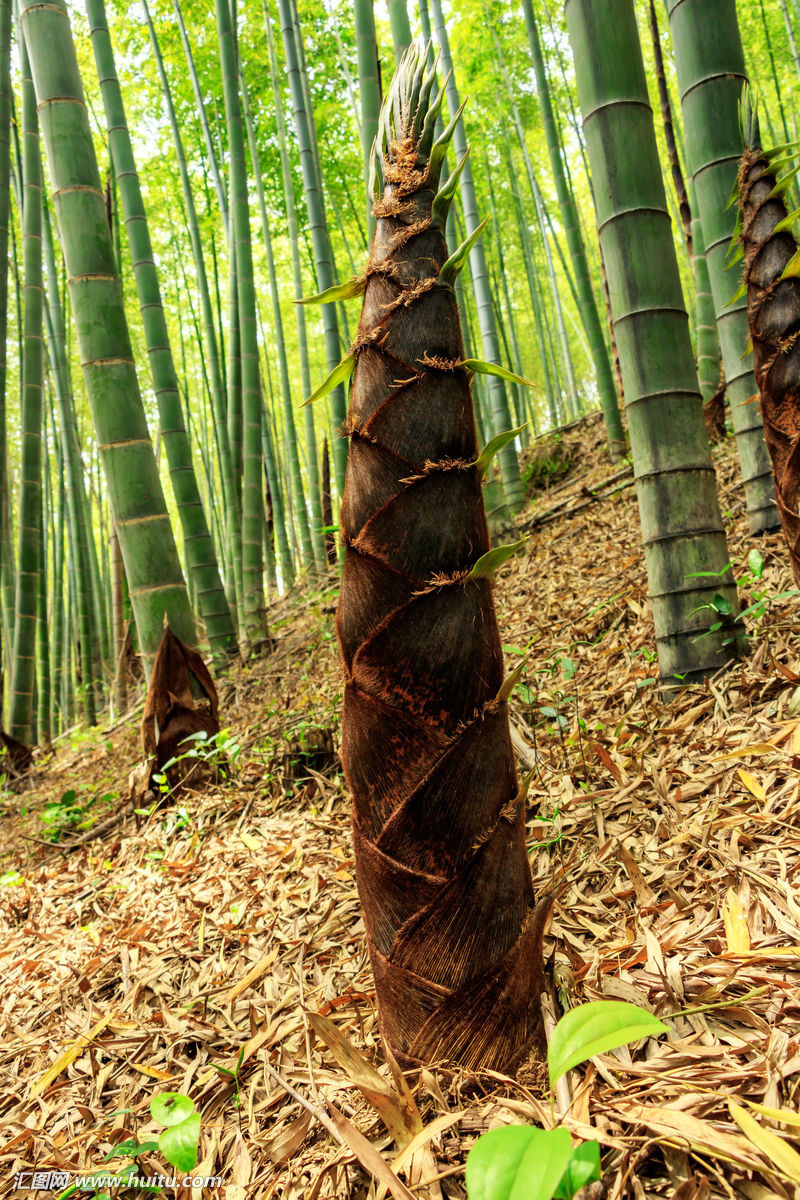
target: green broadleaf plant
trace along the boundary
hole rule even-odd
[[[596,1141],[585,1142],[573,1149],[567,1128],[559,1127],[546,1131],[533,1126],[512,1125],[492,1130],[480,1137],[467,1157],[466,1183],[469,1200],[569,1200],[590,1182],[601,1178],[600,1147]],[[551,1087],[572,1067],[592,1056],[642,1038],[666,1032],[669,1027],[638,1006],[618,1001],[597,1001],[582,1005],[566,1013],[555,1027],[548,1049],[548,1064]]]

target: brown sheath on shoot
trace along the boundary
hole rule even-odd
[[[783,198],[786,186],[796,175],[794,148],[781,147],[768,154],[761,149],[756,112],[748,92],[742,98],[742,125],[745,147],[738,179],[741,220],[740,238],[744,264],[744,287],[747,293],[749,326],[753,350],[755,379],[759,390],[766,439],[774,471],[777,503],[795,580],[800,586],[800,355],[800,255],[791,229],[800,214],[800,209],[789,216]],[[788,165],[790,169],[778,180],[780,167]]]
[[[443,93],[431,98],[436,64],[426,71],[426,49],[414,44],[399,65],[382,111],[374,165],[386,184],[375,206],[376,228],[366,275],[336,293],[365,296],[351,364],[353,373],[347,431],[351,441],[341,519],[345,561],[337,623],[346,676],[342,744],[345,772],[352,795],[356,872],[376,986],[382,1035],[397,1058],[406,1064],[453,1058],[465,1066],[508,1069],[537,1037],[542,976],[542,938],[549,905],[535,906],[526,848],[524,790],[518,786],[509,731],[501,648],[492,596],[492,572],[507,555],[490,547],[480,483],[492,454],[514,434],[498,437],[478,455],[470,389],[472,369],[492,369],[484,363],[465,362],[453,280],[477,234],[449,258],[443,228],[462,164],[442,187],[438,179],[454,121],[433,141]]]

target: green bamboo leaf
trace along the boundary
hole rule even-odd
[[[184,1172],[192,1171],[196,1163],[201,1123],[200,1113],[194,1113],[185,1120],[165,1130],[159,1137],[159,1149],[169,1163]]]
[[[732,255],[729,255],[729,261],[727,262],[726,269],[729,269],[736,265],[743,260],[745,252],[744,245],[739,241],[737,241],[736,245],[732,247]]]
[[[800,170],[800,163],[796,163],[789,171],[778,180],[769,194],[769,199],[783,196],[797,175]]]
[[[743,227],[742,214],[741,209],[737,210],[735,223],[725,260],[729,259],[739,245]]]
[[[735,180],[724,211],[728,211],[738,200],[740,195],[740,185],[739,185],[738,176],[736,180]]]
[[[774,227],[773,234],[781,232],[793,232],[794,225],[800,217],[800,207],[790,213]]]
[[[350,379],[353,373],[355,365],[355,351],[344,357],[333,369],[321,385],[303,402],[302,407],[313,403],[333,391],[336,387]]]
[[[793,141],[791,142],[779,144],[767,151],[763,151],[765,157],[770,163],[774,159],[790,151],[800,149],[800,141]]]
[[[163,1093],[156,1096],[151,1100],[150,1107],[151,1115],[156,1122],[165,1126],[174,1126],[182,1122],[194,1113],[195,1107],[192,1101],[188,1096],[178,1093]]]
[[[745,282],[742,283],[732,297],[727,302],[726,307],[730,306],[747,295],[747,286]]]
[[[532,1126],[510,1125],[491,1130],[480,1137],[468,1154],[466,1162],[466,1184],[469,1200],[551,1200],[566,1170],[572,1154],[570,1133],[564,1126],[546,1131]]]
[[[760,142],[760,136],[758,116],[758,91],[745,82],[740,98],[739,105],[740,128],[744,146],[751,148],[757,147]]]
[[[470,152],[469,146],[447,181],[440,188],[433,201],[431,217],[432,224],[444,230],[451,204],[457,188],[459,180]]]
[[[476,228],[473,232],[447,260],[441,268],[439,279],[440,284],[452,285],[457,274],[463,267],[470,252],[476,243],[489,219],[488,215]]]
[[[800,250],[797,250],[787,264],[780,278],[785,279],[800,276]]]
[[[320,304],[344,300],[363,295],[366,285],[366,279],[363,275],[353,278],[342,284],[336,285],[327,289],[321,293],[295,300],[295,303],[303,305]]]
[[[635,1005],[619,1001],[593,1001],[570,1010],[557,1023],[548,1047],[548,1066],[551,1087],[571,1068],[593,1056],[640,1039],[668,1031],[669,1027],[645,1010]]]
[[[441,110],[445,95],[445,83],[441,87],[425,115],[420,141],[420,153],[427,156],[433,143],[435,128],[435,123]],[[438,64],[439,53],[437,49],[433,67],[435,68]]]
[[[489,375],[493,375],[505,380],[525,386],[536,387],[535,382],[514,373],[498,364],[476,359],[464,359],[460,365],[474,372]]]
[[[476,466],[482,476],[486,474],[493,458],[511,441],[527,427],[527,421],[521,426],[497,435],[488,442],[472,465]]]
[[[516,542],[503,546],[493,548],[479,558],[466,578],[473,580],[491,578],[501,566],[526,544],[529,538],[525,537]]]
[[[375,137],[370,155],[369,166],[368,193],[374,200],[378,200],[382,193],[385,182],[383,167],[383,154],[382,129],[379,125],[379,130]]]
[[[466,98],[432,146],[429,163],[428,177],[429,181],[438,181],[443,162],[458,122],[467,103]]]

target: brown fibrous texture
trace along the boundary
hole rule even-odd
[[[787,231],[775,232],[776,226],[788,216],[781,195],[771,196],[777,180],[760,148],[746,149],[740,169],[740,203],[742,211],[742,240],[744,251],[744,278],[747,289],[749,326],[753,349],[755,379],[758,386],[766,440],[771,457],[775,479],[777,505],[789,551],[795,581],[800,585],[800,514],[797,507],[800,494],[800,294],[800,277],[781,277],[797,248],[793,235]]]
[[[375,981],[381,1033],[397,1059],[407,1065],[446,1059],[468,1066],[508,1070],[541,1039],[539,997],[543,987],[542,942],[550,905],[535,902],[525,842],[525,806],[516,777],[506,702],[497,699],[503,680],[502,654],[490,580],[469,578],[470,569],[490,547],[476,457],[475,427],[457,306],[452,286],[439,284],[439,272],[448,255],[443,233],[430,220],[436,185],[418,160],[413,138],[395,139],[383,162],[387,186],[375,209],[377,222],[369,260],[346,430],[351,443],[341,515],[345,557],[337,624],[346,677],[341,753],[352,800],[356,873]]]
[[[219,733],[218,698],[215,684],[201,656],[182,642],[167,626],[154,659],[141,725],[142,744],[145,755],[154,756],[153,770],[161,770],[175,758],[184,754],[192,745],[186,740],[202,732],[208,738]],[[189,772],[196,783],[198,775],[195,762],[189,761],[167,768],[167,778],[172,788],[187,781]]]

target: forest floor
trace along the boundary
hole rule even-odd
[[[589,503],[586,490],[617,474],[604,457],[600,422],[591,421],[534,450],[536,492],[520,524],[564,501],[560,515],[533,527],[526,550],[501,571],[495,594],[509,669],[530,653],[526,675],[511,704],[520,769],[537,768],[529,794],[531,863],[537,890],[561,887],[546,945],[559,1006],[605,997],[633,1001],[668,1021],[669,1036],[598,1056],[569,1074],[552,1104],[529,1067],[515,1079],[434,1069],[408,1078],[424,1132],[400,1155],[383,1119],[400,1113],[378,1038],[372,983],[355,889],[346,792],[335,762],[292,784],[290,760],[324,728],[337,734],[343,684],[334,629],[335,591],[293,591],[270,609],[276,651],[220,680],[222,720],[241,746],[231,779],[202,794],[187,792],[149,816],[135,816],[127,799],[127,773],[139,758],[137,713],[111,730],[82,731],[38,759],[26,791],[2,794],[0,822],[0,1189],[9,1194],[17,1171],[90,1172],[120,1140],[154,1136],[149,1101],[161,1091],[189,1093],[202,1116],[199,1175],[221,1177],[221,1187],[177,1192],[242,1200],[385,1196],[360,1164],[393,1163],[392,1195],[463,1198],[465,1154],[481,1132],[502,1122],[565,1123],[576,1139],[597,1138],[603,1147],[604,1189],[592,1195],[688,1199],[796,1197],[800,1143],[800,838],[800,675],[796,600],[770,601],[792,586],[779,535],[750,539],[733,443],[715,451],[722,508],[739,579],[754,545],[766,561],[762,580],[741,589],[745,603],[762,591],[769,602],[744,661],[668,703],[660,698],[634,490],[623,476]],[[70,849],[73,823],[119,816],[103,834]],[[367,1063],[386,1079],[372,1105],[356,1085],[373,1086]],[[142,1175],[166,1171],[156,1153],[144,1157]],[[787,1109],[782,1124],[751,1105]]]

